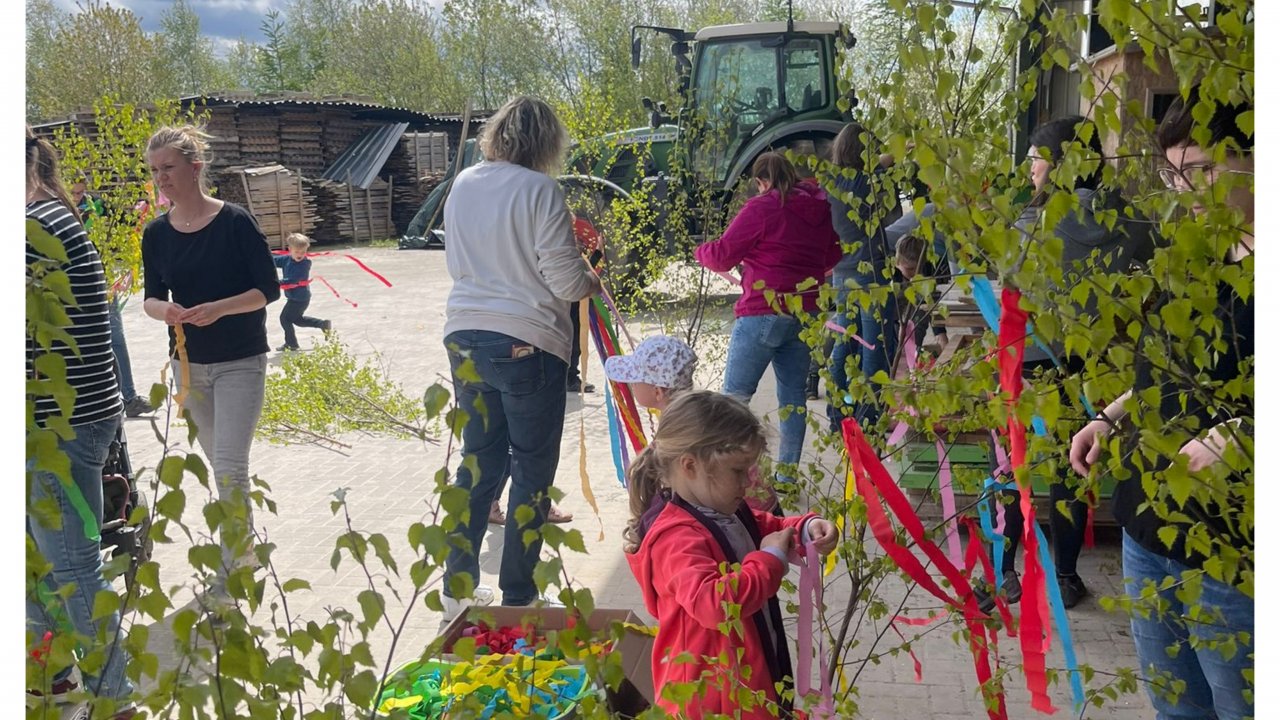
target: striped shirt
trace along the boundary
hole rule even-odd
[[[114,367],[108,311],[105,276],[100,256],[82,226],[69,209],[56,199],[29,203],[26,208],[26,218],[38,220],[46,230],[61,240],[69,261],[61,267],[68,277],[77,306],[64,308],[70,320],[69,334],[75,342],[79,356],[63,343],[54,341],[51,350],[64,356],[67,366],[67,380],[76,393],[70,424],[80,426],[112,418],[122,412],[122,402]],[[59,413],[56,401],[51,397],[39,397],[36,401],[36,420],[42,425],[46,418]],[[26,358],[27,378],[35,378],[34,360],[42,351],[33,339],[28,336]],[[32,263],[49,259],[40,254],[28,243],[26,247],[27,272],[30,279]]]

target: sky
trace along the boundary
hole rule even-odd
[[[187,0],[190,6],[199,17],[202,33],[211,38],[220,52],[224,53],[241,37],[253,42],[263,42],[261,24],[267,12],[273,9],[284,12],[285,0]],[[108,4],[129,10],[139,16],[142,28],[149,32],[159,31],[162,14],[173,4],[168,0],[108,0]],[[78,11],[76,0],[55,0],[56,4],[69,12]]]

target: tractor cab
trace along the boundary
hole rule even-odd
[[[836,42],[842,27],[835,22],[800,22],[796,23],[772,22],[708,27],[696,33],[688,111],[686,117],[693,170],[703,180],[723,184],[730,181],[743,152],[753,139],[773,134],[770,130],[790,127],[807,120],[840,121],[841,113],[837,106],[836,65]]]

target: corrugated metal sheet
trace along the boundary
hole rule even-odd
[[[369,188],[409,125],[409,123],[393,123],[374,128],[367,132],[343,152],[321,176],[324,179],[340,182],[347,182],[356,187],[363,189]]]
[[[347,95],[321,97],[299,92],[287,92],[269,95],[258,95],[251,93],[233,92],[188,96],[179,99],[180,103],[185,104],[198,102],[207,106],[230,105],[257,106],[291,106],[295,107],[316,106],[340,106],[360,110],[378,111],[385,110],[408,114],[418,121],[436,123],[461,122],[461,115],[426,113],[406,108],[382,105]],[[481,125],[490,113],[473,111],[471,121],[473,125]]]

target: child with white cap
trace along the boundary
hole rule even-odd
[[[659,335],[644,339],[630,355],[616,355],[606,359],[605,370],[607,377],[615,382],[628,384],[637,403],[642,406],[660,411],[666,408],[676,393],[693,389],[693,376],[698,360],[692,349],[683,341],[667,335]]]
[[[692,349],[680,339],[665,335],[657,335],[645,339],[628,355],[615,355],[605,360],[605,374],[611,381],[629,384],[634,399],[639,405],[660,412],[666,408],[678,394],[693,389],[693,376],[699,361]],[[779,507],[776,494],[760,482],[759,468],[753,467],[751,471],[752,481],[746,501],[754,509],[777,514]]]

